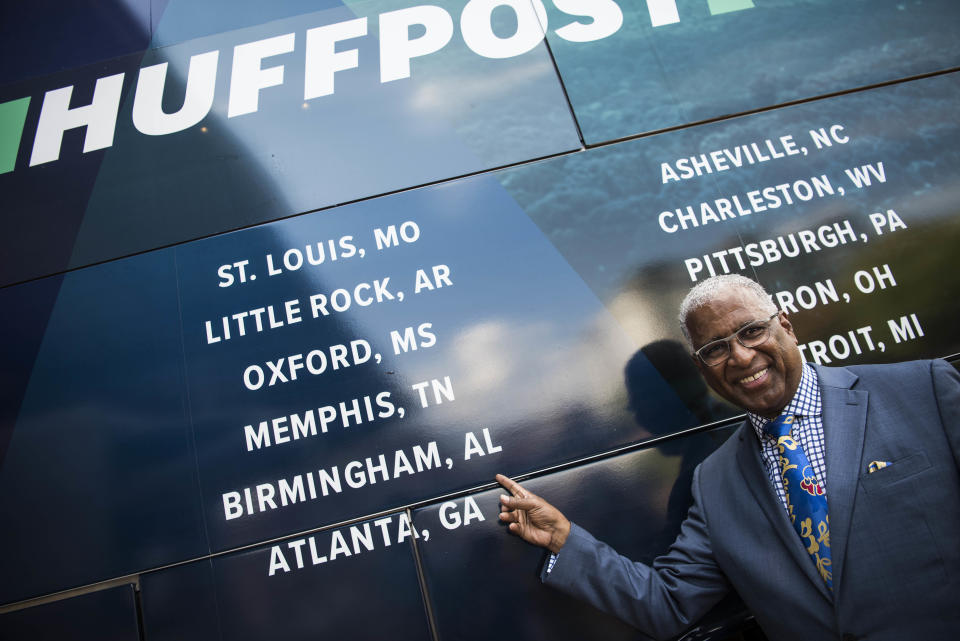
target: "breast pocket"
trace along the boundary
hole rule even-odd
[[[862,489],[868,493],[882,492],[891,487],[906,481],[932,467],[925,453],[921,451],[917,451],[888,462],[885,466],[872,472],[865,470],[861,473],[860,482]]]

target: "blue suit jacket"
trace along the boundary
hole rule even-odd
[[[834,593],[827,591],[774,492],[762,465],[757,439],[746,423],[696,470],[693,481],[694,502],[673,546],[651,566],[631,562],[575,525],[552,572],[541,575],[545,583],[583,599],[658,638],[672,637],[694,623],[733,586],[769,637],[777,640],[865,639],[890,641],[956,639],[960,631],[960,375],[944,361],[916,361],[890,365],[817,368],[822,396]],[[870,474],[868,465],[877,459],[891,464]]]

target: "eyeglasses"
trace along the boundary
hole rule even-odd
[[[762,344],[769,338],[770,332],[769,325],[772,320],[780,314],[776,312],[766,319],[755,321],[741,328],[727,337],[709,342],[694,352],[706,366],[716,366],[728,359],[731,352],[730,341],[735,338],[743,346],[747,348],[755,348]]]

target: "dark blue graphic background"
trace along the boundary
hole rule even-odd
[[[14,170],[0,175],[4,206],[0,220],[0,547],[0,637],[60,636],[64,624],[91,638],[316,638],[486,639],[504,625],[525,639],[579,638],[598,629],[611,638],[633,638],[634,630],[541,588],[534,577],[542,552],[509,537],[496,522],[495,472],[517,475],[637,560],[649,560],[667,548],[687,509],[691,470],[725,438],[738,411],[710,393],[692,366],[675,319],[676,306],[692,283],[685,261],[822,228],[849,225],[851,237],[835,247],[739,269],[785,300],[829,282],[841,298],[787,310],[809,357],[846,363],[957,355],[958,278],[952,256],[960,236],[958,80],[955,30],[960,9],[946,1],[755,0],[755,7],[711,16],[706,0],[677,0],[679,23],[653,27],[646,3],[619,1],[624,25],[608,38],[580,44],[561,39],[555,29],[576,19],[547,1],[547,40],[513,59],[485,59],[467,48],[458,25],[465,0],[435,2],[451,15],[455,35],[441,51],[412,60],[412,78],[380,83],[378,16],[413,4],[396,1],[195,3],[144,1],[3,8],[0,49],[11,64],[0,74],[0,102],[31,98]],[[118,72],[126,75],[114,142],[108,149],[83,154],[84,129],[66,131],[57,162],[28,166],[45,91],[74,85],[73,107],[91,102],[95,80]],[[220,50],[214,105],[204,121],[180,133],[150,137],[136,131],[130,118],[137,74],[145,66],[169,62],[164,110],[180,108],[190,55]],[[668,234],[658,223],[661,212],[823,175],[844,192]],[[245,426],[386,393],[394,413],[248,452]],[[305,30],[367,16],[369,35],[337,45],[359,49],[359,68],[336,72],[336,94],[303,103]],[[234,46],[295,32],[296,50],[263,61],[285,67],[284,85],[262,89],[257,113],[226,118]],[[663,181],[661,164],[790,135],[807,153],[680,181]],[[362,340],[370,344],[370,360],[254,390],[244,387],[244,370],[290,357]],[[389,518],[392,541],[332,561],[268,574],[278,548],[291,564],[298,540],[322,540]],[[256,489],[336,467],[344,480],[338,493],[259,511]],[[269,329],[224,337],[220,318],[271,306],[277,319],[295,299],[301,321]],[[393,297],[313,319],[309,298],[342,290],[373,294],[378,281]],[[395,456],[435,442],[439,466],[394,476]],[[320,243],[325,261],[270,276],[266,256],[278,267],[288,252],[315,252]],[[703,625],[722,631],[742,629],[745,617],[733,598]],[[426,327],[436,342],[395,352],[390,333]],[[15,610],[11,603],[101,583],[94,593]],[[844,336],[870,326],[875,349],[837,356]],[[250,490],[255,513],[226,519],[223,496]],[[419,236],[378,251],[375,232],[405,225]],[[808,131],[836,125],[849,141],[817,150]],[[885,179],[857,189],[846,171],[881,164]],[[493,32],[506,39],[517,26],[509,7],[492,12]],[[856,285],[885,269],[897,282],[868,292]],[[355,460],[368,479],[350,488],[345,467]],[[435,398],[429,382],[448,380],[456,398]],[[398,541],[397,523],[409,517],[417,534]],[[896,338],[893,327],[916,318],[913,336]],[[383,454],[390,479],[368,477]],[[414,293],[419,269],[433,286]],[[414,386],[426,382],[427,407]],[[906,227],[893,230],[888,210]]]

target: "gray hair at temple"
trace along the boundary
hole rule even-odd
[[[771,314],[777,309],[767,291],[757,282],[744,276],[736,274],[714,276],[695,285],[687,294],[680,305],[678,319],[683,333],[688,345],[693,346],[692,339],[687,326],[687,320],[690,314],[704,305],[715,299],[722,293],[731,288],[741,288],[753,292],[760,300],[768,302]]]

